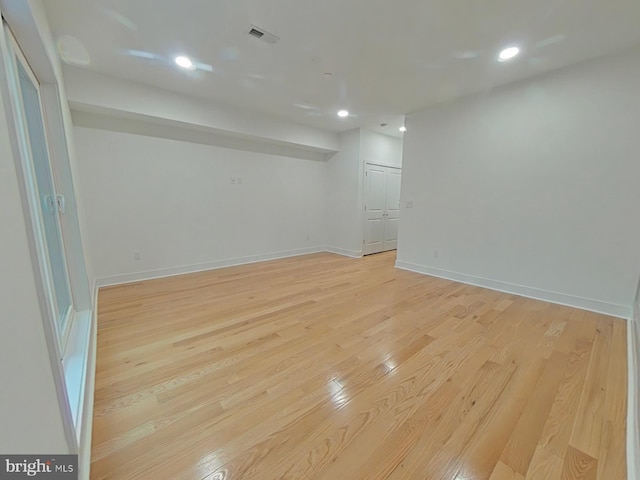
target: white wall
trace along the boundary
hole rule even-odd
[[[638,219],[640,164],[640,51],[623,56],[587,63],[546,76],[408,116],[404,150],[402,200],[413,200],[415,209],[402,208],[398,262],[402,266],[436,274],[464,274],[464,279],[494,286],[623,315],[629,313],[640,268],[640,223]],[[433,249],[439,250],[439,258],[434,258]]]
[[[403,154],[403,139],[382,134],[368,129],[361,129],[361,150],[360,155],[364,163],[374,163],[380,165],[395,167],[401,167]]]
[[[362,255],[361,215],[359,208],[361,182],[360,151],[360,129],[355,129],[339,134],[339,152],[326,162],[326,190],[325,194],[326,216],[326,235],[328,249],[337,253],[353,256],[358,256]]]
[[[26,223],[24,219],[18,179],[9,138],[3,101],[0,93],[0,205],[0,218],[2,246],[0,250],[0,319],[2,326],[0,341],[0,452],[17,454],[33,452],[69,453],[48,354],[29,246]]]
[[[80,158],[81,200],[88,214],[88,237],[95,275],[99,278],[112,277],[109,281],[119,281],[139,277],[137,273],[157,270],[206,268],[246,258],[286,255],[321,249],[325,243],[324,224],[325,163],[116,132],[76,127],[75,133],[77,152]],[[231,184],[231,177],[240,177],[243,184]],[[134,260],[134,252],[140,252],[141,260]]]

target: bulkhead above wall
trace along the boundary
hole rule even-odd
[[[324,160],[338,151],[338,134],[285,121],[262,114],[206,102],[159,89],[71,67],[64,67],[64,75],[68,99],[76,125],[115,131],[119,131],[245,150],[315,160]]]

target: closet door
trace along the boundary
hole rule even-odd
[[[364,255],[380,252],[384,250],[385,228],[386,197],[385,193],[386,187],[386,168],[367,164],[365,171],[365,198]]]
[[[383,251],[397,250],[398,228],[400,205],[401,177],[401,170],[396,168],[387,168],[385,179],[386,186],[384,225],[384,234]]]
[[[365,170],[365,214],[363,238],[365,255],[396,249],[397,245],[400,199],[401,170],[397,168],[379,166],[367,163]]]

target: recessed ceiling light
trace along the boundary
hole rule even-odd
[[[405,126],[401,126],[399,129],[399,131],[404,133],[405,131],[406,133],[407,129]]]
[[[519,48],[514,46],[515,47],[510,47],[503,49],[500,53],[498,57],[498,61],[503,62],[511,59],[515,57],[520,53],[520,49]]]
[[[183,56],[176,56],[174,60],[176,64],[182,68],[191,70],[195,69],[195,67],[192,61],[189,57]]]
[[[349,112],[346,110],[339,110],[337,113],[338,116],[344,118],[349,116]]]

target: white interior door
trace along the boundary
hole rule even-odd
[[[387,168],[386,177],[386,192],[385,207],[386,205],[384,220],[385,229],[383,250],[385,251],[397,249],[398,229],[400,206],[401,176],[401,170],[394,168]]]
[[[365,216],[364,239],[364,254],[366,255],[383,251],[384,247],[385,229],[384,222],[386,205],[385,201],[386,177],[386,168],[367,164],[365,171]]]
[[[397,245],[400,197],[401,170],[397,168],[379,166],[367,163],[365,170],[365,200],[364,251],[365,255],[396,249]]]

